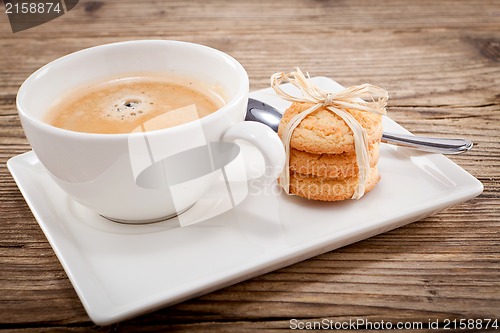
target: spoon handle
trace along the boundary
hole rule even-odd
[[[433,153],[452,154],[458,154],[470,150],[474,144],[470,141],[465,139],[458,139],[438,138],[407,135],[384,132],[382,136],[382,142],[405,147],[412,148]]]

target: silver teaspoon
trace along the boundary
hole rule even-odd
[[[470,150],[474,144],[469,140],[459,139],[436,138],[390,133],[384,132],[382,136],[382,142],[386,143],[415,149],[428,152],[447,154],[458,154]],[[277,133],[282,114],[269,104],[250,98],[249,97],[246,116],[245,120],[250,121],[255,121],[260,122],[270,127]]]

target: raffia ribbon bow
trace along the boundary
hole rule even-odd
[[[290,143],[294,129],[310,114],[322,107],[340,117],[349,127],[353,133],[356,157],[358,168],[358,184],[351,199],[359,199],[364,195],[366,183],[370,175],[370,167],[368,151],[368,136],[365,130],[347,110],[355,110],[377,114],[385,115],[388,97],[388,93],[385,89],[369,84],[365,84],[350,87],[336,93],[323,91],[311,81],[309,75],[305,76],[298,67],[294,71],[287,73],[276,73],[271,76],[271,86],[277,94],[286,100],[293,102],[313,103],[313,106],[293,117],[287,125],[283,133],[282,138],[286,154],[286,163],[280,178],[280,184],[288,194],[289,193],[290,181],[289,161],[290,157]],[[280,86],[284,82],[289,82],[300,90],[302,96],[298,97],[288,94]]]

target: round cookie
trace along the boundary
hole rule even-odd
[[[348,199],[350,199],[354,193],[355,189],[358,184],[358,177],[340,178],[333,179],[303,175],[291,172],[290,175],[290,193],[309,199],[325,201],[338,201]],[[373,189],[380,179],[377,167],[372,167],[370,175],[365,188],[365,194]]]
[[[314,154],[291,148],[290,153],[290,170],[303,175],[310,175],[318,177],[335,178],[344,178],[356,176],[358,172],[358,167],[355,153],[353,152],[338,154]],[[373,167],[377,164],[379,157],[379,144],[377,143],[369,146],[368,152],[369,154],[370,166]]]
[[[316,154],[321,154],[325,153],[334,154],[340,154],[346,152],[354,152],[354,138],[351,130],[345,122],[340,117],[324,108],[320,108],[305,118],[295,129],[292,135],[291,142],[291,147],[303,151]],[[382,134],[382,116],[366,112],[352,110],[348,111],[367,132],[369,145],[380,141]],[[297,114],[309,108],[314,104],[294,102],[285,112],[281,120],[278,130],[279,137],[282,137],[284,129],[290,120]]]

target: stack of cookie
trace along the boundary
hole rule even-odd
[[[358,168],[352,131],[340,117],[324,108],[320,108],[303,119],[293,132],[290,143],[289,166],[290,180],[289,192],[305,198],[326,201],[336,201],[350,199],[353,195],[358,184]],[[366,184],[365,193],[373,189],[380,179],[377,167],[379,156],[379,145],[382,134],[381,116],[367,112],[347,110],[368,133],[368,147],[369,161],[371,169]],[[279,126],[278,133],[282,139],[286,124],[299,113],[310,108],[313,104],[294,102],[285,112]]]

